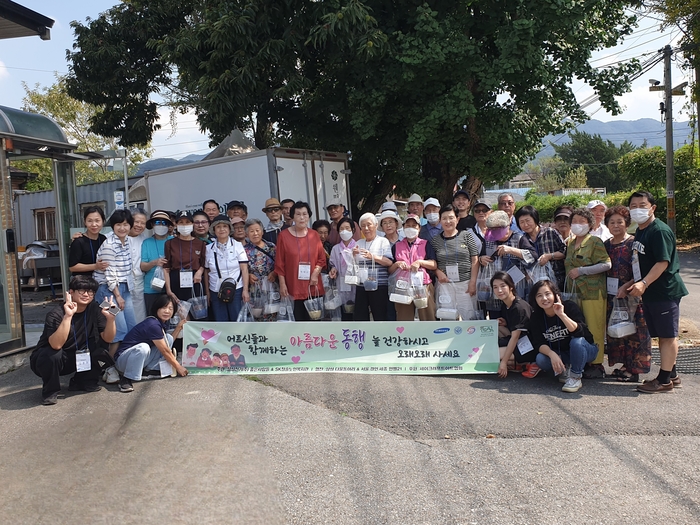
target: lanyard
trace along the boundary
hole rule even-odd
[[[89,340],[87,326],[87,308],[84,313],[84,326],[86,338],[86,342],[85,343],[89,350]],[[75,347],[76,351],[80,350],[78,346],[76,333],[74,324],[71,325],[74,337]]]
[[[444,232],[441,235],[443,239],[445,250],[446,263],[445,267],[449,265],[449,257],[448,250],[447,241],[444,236]],[[458,267],[459,265],[459,261],[457,247],[458,243],[456,241],[455,243],[454,251],[455,253],[455,262]],[[456,240],[458,234],[451,238]]]
[[[87,236],[91,251],[92,258],[91,259],[91,260],[93,264],[96,263],[96,258],[92,241],[93,240],[88,237]]]
[[[307,234],[305,237],[307,243],[308,257],[308,261],[309,265],[311,265],[310,246],[310,244],[308,238],[308,231],[307,229]],[[295,234],[296,241],[297,243],[300,260],[299,262],[302,263],[301,256],[301,249],[300,244],[299,237]]]
[[[180,255],[181,269],[187,270],[187,269],[191,270],[192,268],[192,242],[194,241],[189,241],[190,254],[189,255],[189,268],[184,268],[184,264],[182,256],[182,243],[182,239],[179,239],[179,245]]]

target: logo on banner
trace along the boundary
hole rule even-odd
[[[451,330],[448,328],[441,328],[434,330],[433,333],[437,334],[441,334],[449,332]]]

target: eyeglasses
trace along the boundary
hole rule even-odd
[[[514,201],[501,201],[500,200],[499,205],[507,206],[509,207],[514,205]]]
[[[193,225],[208,225],[209,223],[209,221],[194,221]]]
[[[79,289],[80,290],[75,290],[75,294],[76,293],[79,295],[85,295],[89,297],[93,297],[95,296],[95,292],[91,290]]]

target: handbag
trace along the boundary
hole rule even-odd
[[[279,305],[279,310],[277,314],[277,322],[295,322],[294,311],[294,307],[292,302],[288,296],[281,299]]]
[[[265,300],[263,291],[259,281],[251,285],[250,294],[250,298],[251,312],[256,319],[260,318],[263,316]]]
[[[554,283],[558,282],[557,281],[553,269],[550,262],[548,262],[543,266],[538,263],[535,264],[529,272],[528,272],[533,285],[539,281],[548,280]]]
[[[495,263],[491,263],[480,269],[477,281],[477,300],[483,302],[490,300],[492,297],[492,293],[491,280],[496,271],[495,268]]]
[[[264,298],[263,315],[268,315],[277,314],[280,310],[280,298],[279,285],[275,282],[271,282],[266,279],[263,282]]]
[[[567,276],[565,280],[564,289],[561,294],[561,301],[571,301],[577,304],[580,309],[581,305],[581,301],[579,293],[577,293],[575,280],[571,279]]]
[[[324,314],[323,297],[320,296],[319,288],[316,286],[316,295],[312,295],[311,288],[309,285],[309,298],[304,301],[304,305],[311,320],[318,320],[322,319]]]
[[[190,312],[193,319],[197,320],[206,319],[208,312],[208,302],[207,297],[204,291],[203,285],[199,282],[200,286],[201,294],[202,295],[193,297],[187,301],[191,304],[191,308]]]
[[[252,311],[249,303],[244,303],[240,311],[236,321],[240,323],[247,322],[255,322],[255,318]]]

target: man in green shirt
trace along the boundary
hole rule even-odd
[[[632,263],[635,283],[628,288],[629,295],[643,297],[645,317],[651,337],[658,337],[661,360],[659,373],[656,379],[638,386],[637,390],[644,393],[658,393],[672,391],[674,387],[681,387],[681,381],[677,373],[675,364],[678,350],[679,312],[680,299],[689,294],[680,277],[675,235],[667,225],[655,217],[656,203],[654,198],[649,192],[639,191],[631,195],[628,202],[631,219],[638,224],[633,245],[634,254]]]

